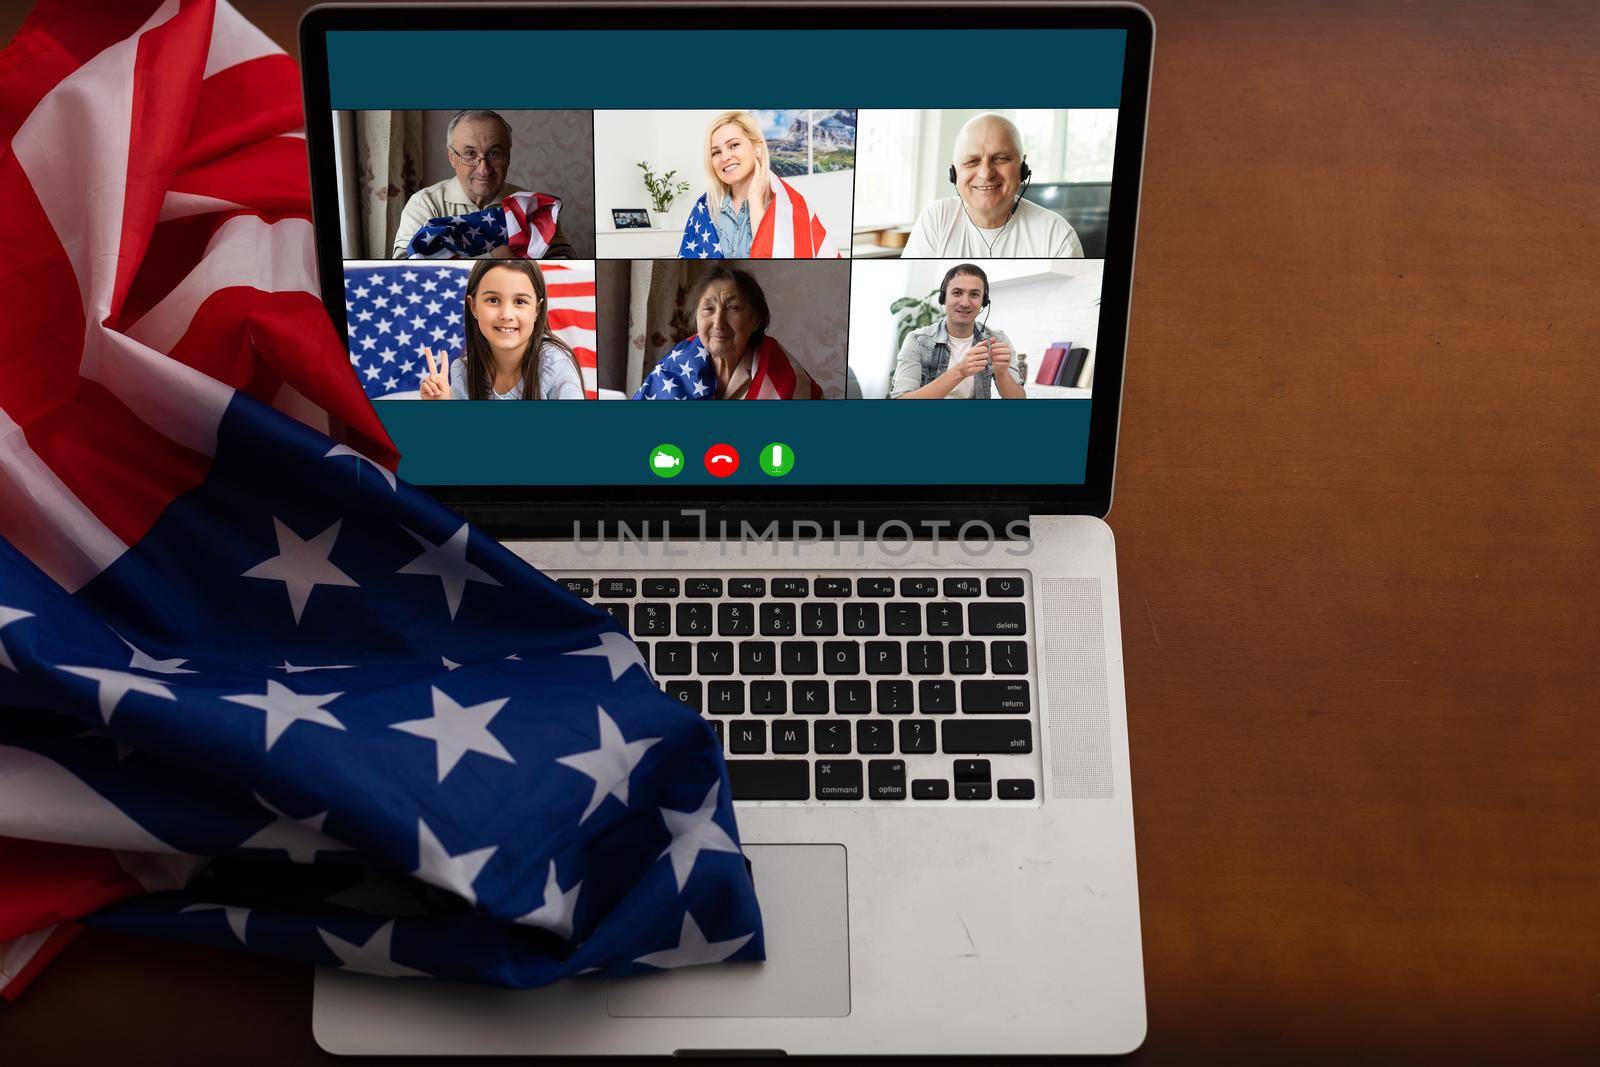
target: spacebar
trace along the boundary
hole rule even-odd
[[[809,800],[809,762],[805,760],[731,760],[726,761],[734,800]]]

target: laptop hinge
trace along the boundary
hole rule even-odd
[[[565,504],[553,507],[527,503],[455,503],[455,508],[490,535],[503,539],[553,539],[557,538],[661,540],[852,539],[936,540],[957,539],[1027,540],[1029,534],[1027,509],[1020,505],[976,504],[837,506],[730,503],[685,504],[677,509],[616,504],[588,509]]]

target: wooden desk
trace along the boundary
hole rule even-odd
[[[1600,4],[1565,2],[1150,2],[1159,30],[1116,506],[1151,1036],[1134,1063],[1565,1063],[1600,1058],[1600,791],[1595,770],[1600,699],[1600,256]],[[105,1060],[325,1062],[309,1036],[311,969],[262,959],[92,933],[78,940],[15,1008],[0,1009],[0,1059],[9,1064]],[[291,48],[297,9],[265,0],[237,3]]]

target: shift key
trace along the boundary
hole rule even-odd
[[[987,680],[966,680],[961,683],[961,703],[963,712],[969,714],[1026,714],[1030,709],[1030,694],[1029,683],[1024,679]]]
[[[1031,720],[990,719],[986,720],[949,720],[940,722],[942,749],[944,753],[999,754],[1003,753],[1022,754],[1032,753]]]

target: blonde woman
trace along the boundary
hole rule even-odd
[[[837,258],[839,254],[829,240],[825,228],[796,190],[770,170],[770,154],[758,122],[745,111],[731,111],[718,115],[709,126],[704,148],[708,191],[697,200],[686,222],[679,258]]]

